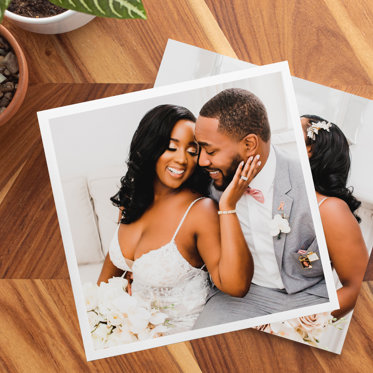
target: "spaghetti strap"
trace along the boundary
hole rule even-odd
[[[186,211],[179,224],[171,241],[172,242],[174,241],[185,219],[190,210],[195,203],[200,200],[206,198],[204,197],[199,197],[191,203]]]
[[[318,204],[319,208],[323,202],[327,199],[328,199],[328,197],[324,197]]]

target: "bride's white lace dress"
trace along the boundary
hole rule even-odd
[[[110,258],[113,264],[124,271],[130,271],[133,273],[132,294],[137,297],[157,308],[168,315],[168,320],[169,330],[166,334],[171,334],[191,329],[204,306],[210,287],[208,277],[208,273],[201,268],[195,268],[182,256],[177,247],[175,239],[190,209],[200,198],[198,198],[190,204],[174,234],[170,242],[159,248],[150,251],[134,261],[134,262],[124,257],[120,248],[118,240],[118,233],[119,225],[110,245],[109,252]]]

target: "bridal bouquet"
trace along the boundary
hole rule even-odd
[[[255,329],[290,339],[296,341],[309,344],[313,346],[317,347],[320,341],[321,336],[329,326],[337,327],[342,320],[342,319],[336,323],[332,321],[336,320],[329,312],[325,312],[306,316],[300,317],[284,321],[267,324],[255,327]]]
[[[130,296],[126,291],[128,283],[126,279],[119,277],[110,278],[108,283],[102,282],[99,286],[91,283],[87,283],[83,285],[87,313],[92,337],[95,349],[100,349],[113,346],[161,336],[167,329],[167,315],[143,301],[135,296]]]

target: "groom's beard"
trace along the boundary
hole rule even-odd
[[[222,180],[222,184],[220,185],[216,185],[215,182],[213,184],[216,190],[220,191],[224,191],[228,186],[232,180],[235,174],[239,164],[239,163],[244,160],[238,155],[234,158],[233,158],[232,162],[229,168],[225,173],[225,174],[220,170],[221,173],[223,177]]]

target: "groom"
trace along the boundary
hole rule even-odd
[[[234,88],[222,91],[207,102],[202,108],[196,124],[195,138],[201,147],[199,165],[207,170],[213,180],[213,195],[218,201],[221,194],[231,181],[239,163],[246,160],[251,156],[260,155],[261,165],[247,193],[243,195],[237,204],[236,211],[243,232],[254,260],[254,273],[250,289],[245,297],[239,298],[230,296],[213,287],[204,309],[193,328],[198,328],[255,317],[310,305],[328,302],[328,296],[302,172],[298,162],[287,158],[271,144],[271,133],[265,107],[259,98],[247,90]]]

